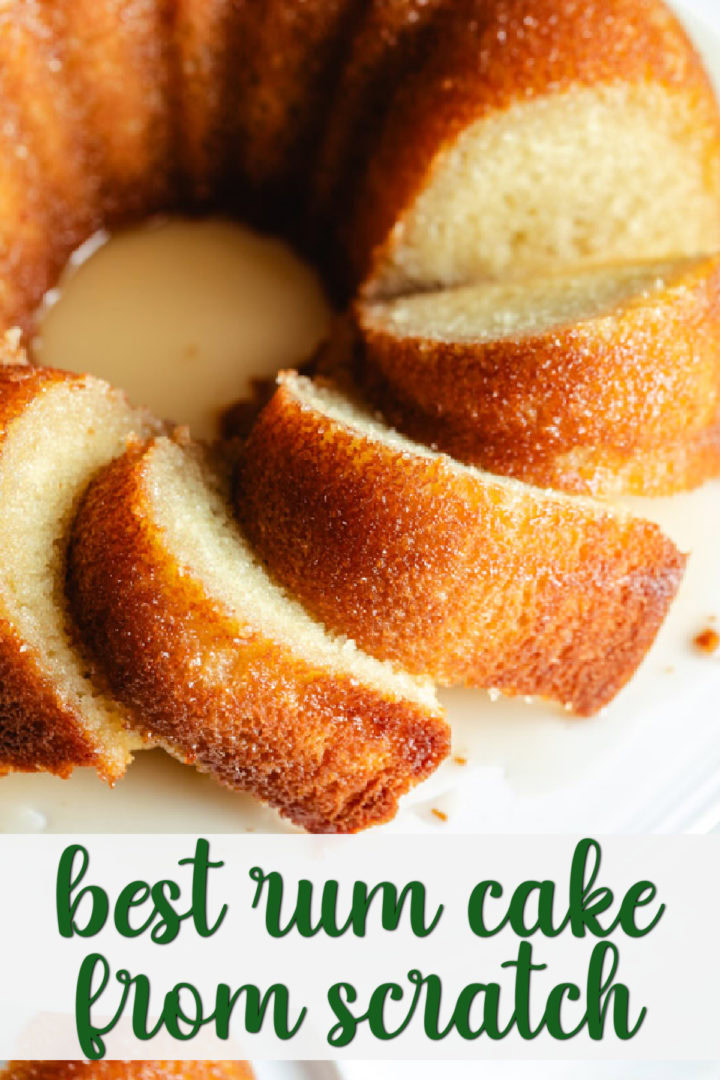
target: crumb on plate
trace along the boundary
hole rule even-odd
[[[697,649],[707,654],[712,654],[716,652],[720,646],[720,634],[712,628],[708,628],[698,634],[694,639],[694,643]]]

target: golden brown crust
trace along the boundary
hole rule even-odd
[[[77,114],[62,66],[62,56],[40,3],[33,0],[23,4],[4,5],[0,15],[0,184],[3,200],[0,253],[0,274],[3,280],[0,313],[4,325],[29,324],[31,312],[54,279],[73,248],[96,226],[97,208],[94,179],[89,175]]]
[[[560,93],[574,86],[592,86],[603,83],[645,84],[655,82],[678,93],[678,109],[687,112],[688,124],[705,133],[707,190],[717,197],[720,193],[720,127],[714,95],[701,61],[676,18],[660,0],[606,0],[602,3],[558,4],[557,0],[460,0],[446,6],[437,22],[433,50],[396,95],[346,221],[348,254],[354,278],[371,294],[374,288],[373,276],[405,212],[425,184],[436,156],[474,120],[529,98]]]
[[[233,141],[237,156],[238,171],[266,207],[269,201],[273,224],[285,216],[291,230],[297,221],[307,179],[309,160],[319,138],[356,18],[362,9],[362,0],[266,0],[261,4],[246,4],[235,62],[239,104]]]
[[[357,371],[369,396],[396,428],[465,462],[543,486],[595,494],[666,494],[690,488],[720,473],[720,258],[713,257],[694,265],[662,292],[624,305],[611,314],[527,336],[482,343],[446,341],[394,333],[381,305],[358,305],[356,319],[361,355]]]
[[[73,710],[63,706],[51,684],[38,669],[34,659],[7,620],[0,618],[0,776],[13,771],[28,772],[47,771],[66,778],[76,766],[95,766],[106,779],[112,781],[118,778],[116,770],[108,771],[100,760],[97,749],[92,744]]]
[[[447,727],[439,714],[407,700],[393,700],[360,681],[312,665],[303,658],[301,644],[296,650],[265,638],[256,628],[219,606],[206,595],[201,584],[180,568],[166,548],[154,520],[145,484],[154,444],[134,449],[108,467],[90,487],[75,521],[69,556],[69,590],[76,620],[86,641],[102,665],[116,694],[141,718],[142,732],[233,789],[247,790],[272,805],[296,824],[317,832],[353,832],[388,819],[397,811],[397,798],[434,769],[450,750]]]
[[[47,771],[67,777],[75,766],[95,766],[104,778],[112,781],[118,778],[118,766],[102,758],[97,747],[91,743],[82,720],[72,708],[63,703],[41,667],[37,656],[3,614],[0,602],[0,774],[12,771]],[[80,381],[82,377],[45,368],[41,369],[18,363],[0,366],[0,459],[8,427],[47,388],[60,381]]]
[[[176,102],[175,136],[177,144],[181,194],[190,206],[205,205],[218,196],[232,208],[237,202],[222,187],[232,156],[232,133],[238,108],[238,83],[235,56],[247,4],[223,0],[176,0],[173,30],[173,70],[172,79]]]
[[[248,1062],[243,1061],[102,1061],[10,1061],[5,1069],[0,1070],[0,1080],[253,1080],[253,1072]]]
[[[366,651],[447,684],[459,682],[559,700],[581,714],[591,714],[609,702],[630,677],[651,644],[678,587],[685,559],[655,525],[635,519],[615,517],[599,505],[553,498],[531,488],[503,491],[502,485],[453,468],[449,460],[411,454],[370,439],[299,402],[282,384],[249,436],[238,470],[236,507],[247,532],[269,569],[331,628],[354,638]]]
[[[334,221],[345,214],[363,166],[369,158],[389,101],[422,57],[433,31],[435,17],[447,0],[369,0],[352,36],[329,113],[325,122],[318,157],[312,171],[311,184],[315,211],[322,219]]]
[[[87,150],[90,174],[97,182],[104,224],[121,222],[171,207],[175,201],[176,164],[173,143],[170,46],[175,0],[38,0],[51,20],[64,66],[64,77],[81,115],[80,123]]]

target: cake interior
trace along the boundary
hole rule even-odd
[[[124,728],[124,710],[107,692],[77,647],[65,594],[66,542],[79,499],[95,473],[123,450],[128,435],[145,427],[144,417],[128,405],[123,396],[93,378],[51,384],[9,425],[0,456],[0,549],[3,553],[0,580],[0,603],[3,615],[16,630],[19,640],[32,652],[35,665],[52,686],[60,702],[78,715],[111,771],[121,774],[133,750],[143,743]]]
[[[689,255],[720,247],[720,231],[714,196],[706,173],[710,128],[686,123],[693,101],[683,94],[653,84],[635,85],[616,83],[554,94],[495,111],[473,122],[437,156],[425,184],[392,233],[371,291],[373,296],[390,296],[419,289],[556,267]]]
[[[364,313],[366,323],[399,336],[460,343],[483,344],[497,340],[527,337],[607,315],[623,306],[650,303],[666,288],[671,287],[705,260],[701,258],[682,258],[677,260],[592,268],[572,272],[510,279],[500,282],[482,282],[365,306]]]

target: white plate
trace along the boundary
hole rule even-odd
[[[454,731],[454,753],[468,759],[465,766],[448,761],[435,776],[406,799],[395,821],[384,828],[398,832],[617,832],[680,829],[709,830],[720,820],[720,657],[705,657],[692,648],[692,638],[716,617],[720,627],[720,483],[710,484],[700,491],[668,500],[633,500],[636,507],[661,522],[691,556],[686,580],[658,641],[632,683],[600,717],[579,721],[544,706],[491,700],[481,692],[453,691],[443,694]],[[126,778],[111,792],[89,770],[78,770],[67,782],[45,775],[7,777],[0,785],[0,829],[6,831],[219,832],[288,830],[276,815],[243,796],[233,795],[158,752],[140,754]],[[688,23],[720,84],[720,36],[692,16]],[[433,808],[448,814],[446,823],[431,813]]]

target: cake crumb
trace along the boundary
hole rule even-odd
[[[467,765],[467,758],[460,755],[456,755],[453,759],[454,763],[460,766],[464,766]]]
[[[697,649],[707,654],[712,654],[716,652],[720,646],[720,634],[712,628],[708,628],[698,634],[694,639],[694,643]]]
[[[440,821],[445,822],[448,820],[448,815],[443,811],[437,808],[432,808],[432,814],[440,820]]]

